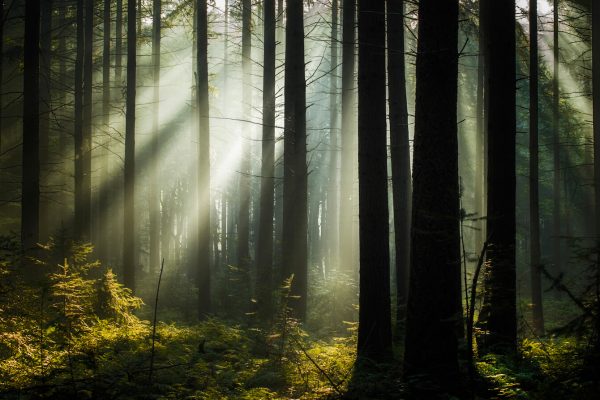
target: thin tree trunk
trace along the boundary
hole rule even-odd
[[[485,40],[484,35],[485,29],[484,25],[483,10],[486,0],[480,0],[479,5],[478,58],[476,106],[477,114],[476,143],[476,156],[477,160],[476,165],[475,194],[475,210],[479,219],[477,222],[477,236],[476,247],[477,251],[482,248],[486,240],[485,227],[486,203],[485,179],[486,173],[486,124],[485,103],[486,99],[485,78],[485,51],[484,47]]]
[[[122,84],[122,62],[123,50],[122,46],[123,36],[123,0],[116,0],[116,10],[115,33],[116,38],[115,43],[115,81],[118,89]]]
[[[105,262],[109,261],[111,252],[110,237],[110,213],[111,191],[109,187],[109,182],[111,181],[110,168],[110,148],[111,142],[110,137],[111,93],[110,67],[111,63],[111,0],[104,0],[103,5],[103,40],[102,73],[103,86],[102,95],[102,123],[105,131],[103,143],[102,156],[102,184],[99,190],[99,217],[100,232],[99,243],[100,253]]]
[[[416,71],[417,76],[413,168],[412,226],[410,284],[407,312],[405,350],[405,376],[421,374],[450,390],[457,388],[458,368],[458,344],[462,339],[462,320],[460,250],[458,155],[457,124],[458,34],[458,0],[442,2],[434,0],[422,0],[419,9],[419,35]]]
[[[397,327],[400,327],[405,317],[406,301],[408,294],[408,277],[410,258],[410,234],[411,180],[410,152],[404,54],[404,1],[387,1],[387,19],[388,27],[387,31],[388,53],[388,75],[390,134],[390,147],[392,170],[392,180],[393,198],[395,259],[397,301],[396,308]]]
[[[250,141],[247,141],[250,135],[250,124],[243,124],[244,128],[242,132],[242,150],[239,181],[239,193],[238,226],[238,265],[246,274],[250,265],[249,234],[250,234],[250,175],[251,171],[250,158]],[[250,117],[251,105],[251,0],[242,0],[242,119],[247,121]]]
[[[306,86],[304,56],[304,41],[303,0],[287,0],[287,14],[285,62],[285,84],[284,95],[285,99],[284,156],[283,220],[282,233],[282,264],[285,276],[293,276],[290,305],[293,310],[293,315],[301,321],[306,321],[307,289],[308,274],[307,269],[307,221],[308,217],[307,202],[306,127]]]
[[[275,36],[276,32],[275,19],[275,0],[264,0],[263,8],[264,14],[264,20],[263,101],[261,178],[260,215],[258,230],[258,238],[256,258],[257,278],[257,289],[259,309],[264,319],[270,319],[272,312],[272,301],[271,297],[272,287],[273,247],[274,187],[275,126],[275,77],[276,47]]]
[[[40,89],[40,97],[39,101],[40,105],[40,164],[41,171],[47,172],[40,178],[43,186],[43,182],[47,182],[49,166],[50,123],[51,105],[51,65],[52,21],[52,0],[40,1],[41,22],[40,33]],[[49,208],[50,204],[46,196],[41,196],[40,201],[40,238],[45,241],[51,233],[50,224],[50,219],[51,213]]]
[[[131,290],[135,290],[136,276],[136,263],[135,216],[135,157],[136,99],[136,57],[137,53],[136,44],[136,1],[129,1],[127,7],[127,79],[126,102],[125,160],[124,165],[124,193],[123,260],[124,282]]]
[[[82,122],[83,124],[81,164],[82,171],[81,175],[80,192],[80,213],[76,218],[76,222],[78,227],[77,240],[87,241],[91,241],[91,215],[92,211],[91,198],[91,184],[92,142],[92,98],[93,76],[93,38],[94,16],[94,0],[85,0],[84,41],[83,82],[83,97]]]
[[[553,255],[555,275],[559,276],[562,270],[561,237],[561,165],[560,156],[561,158],[559,107],[560,98],[559,85],[559,13],[558,0],[554,0],[553,5],[553,56],[554,60],[553,67],[552,94],[553,92],[552,113],[553,151],[553,246]]]
[[[25,6],[24,66],[23,77],[23,134],[22,157],[22,187],[21,210],[21,242],[23,250],[27,253],[34,249],[39,239],[40,163],[39,136],[40,132],[39,121],[39,50],[40,28],[40,4],[36,1],[26,1]]]
[[[204,318],[211,312],[210,279],[210,245],[211,241],[210,228],[210,148],[208,84],[208,37],[207,0],[197,0],[196,45],[197,45],[196,58],[197,77],[196,102],[198,117],[198,181],[197,185],[198,197],[198,245],[197,268],[198,306],[199,318]]]
[[[533,316],[533,328],[537,335],[544,335],[544,321],[542,304],[540,232],[539,197],[539,174],[538,119],[538,78],[539,74],[538,59],[538,45],[537,0],[530,0],[529,11],[530,33],[530,85],[529,89],[530,105],[529,151],[530,155],[529,165],[530,169],[529,185],[530,195],[529,199],[530,215],[530,258],[531,280],[531,297]]]
[[[5,12],[4,1],[0,1],[0,55],[4,54],[4,30],[6,15],[5,17]],[[0,91],[0,153],[2,153],[3,147],[2,148],[3,130],[3,97],[1,89]],[[4,82],[3,78],[4,74],[4,57],[2,56],[0,59],[0,87],[4,87]]]
[[[488,93],[487,100],[488,159],[487,186],[487,208],[488,212],[487,225],[489,247],[487,253],[488,272],[486,282],[486,315],[479,315],[488,332],[483,342],[482,350],[506,353],[516,353],[516,336],[517,326],[516,317],[515,214],[516,181],[515,160],[516,115],[515,108],[515,4],[514,0],[500,2],[490,1],[486,8],[489,18],[486,15],[486,74]]]
[[[387,175],[386,110],[385,21],[385,2],[375,2],[364,0],[359,0],[358,25],[359,51],[358,99],[359,191],[360,249],[360,290],[359,303],[358,356],[375,360],[383,360],[391,358],[391,332],[389,262],[389,237]]]
[[[77,38],[76,51],[74,85],[74,135],[75,157],[74,164],[75,207],[74,236],[81,241],[84,230],[82,224],[84,224],[86,212],[85,207],[84,184],[83,185],[85,170],[84,161],[86,152],[85,145],[83,122],[83,80],[84,58],[84,0],[78,0],[76,14],[76,34]]]
[[[592,51],[593,91],[593,122],[594,180],[595,208],[596,251],[597,255],[595,277],[596,285],[595,289],[596,303],[596,322],[595,326],[596,334],[596,343],[594,343],[596,355],[600,354],[600,251],[600,73],[600,51]],[[592,2],[592,50],[600,48],[600,3]]]
[[[153,0],[153,21],[152,44],[153,86],[154,84],[153,97],[153,110],[152,129],[151,150],[149,203],[150,223],[150,245],[149,254],[150,271],[154,272],[158,272],[160,263],[160,196],[158,184],[160,167],[159,138],[160,86],[161,50],[161,0]]]
[[[339,135],[338,122],[339,118],[338,99],[338,53],[339,29],[338,24],[339,11],[338,0],[332,0],[332,15],[331,30],[330,53],[331,66],[330,69],[330,103],[329,150],[329,181],[327,197],[327,211],[326,215],[327,239],[327,246],[328,252],[326,265],[329,270],[338,268],[339,258],[339,171]]]
[[[343,32],[342,43],[342,117],[341,140],[341,176],[340,199],[340,229],[339,233],[340,253],[340,266],[342,270],[353,276],[356,270],[356,262],[354,258],[355,244],[353,240],[354,214],[353,186],[355,178],[354,173],[355,155],[354,150],[356,133],[355,122],[355,81],[354,77],[355,67],[355,47],[356,37],[355,32],[356,10],[356,0],[343,0],[343,17],[342,26]]]

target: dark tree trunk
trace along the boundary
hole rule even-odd
[[[79,188],[79,212],[76,216],[76,225],[77,227],[76,238],[82,241],[91,241],[91,215],[92,209],[91,202],[91,198],[92,126],[92,97],[93,75],[93,47],[94,0],[85,0],[84,40],[83,73],[83,97],[82,120],[82,135],[81,172]]]
[[[596,241],[596,247],[597,255],[595,276],[596,286],[595,290],[596,302],[596,321],[595,325],[596,335],[595,351],[596,355],[600,355],[600,161],[600,72],[600,51],[592,51],[593,101],[593,115],[594,169],[595,219]],[[592,2],[592,50],[600,48],[600,3]]]
[[[285,84],[284,95],[285,99],[284,154],[283,222],[282,233],[282,264],[285,278],[294,275],[291,291],[293,297],[290,303],[294,316],[302,321],[306,320],[307,288],[307,188],[306,141],[306,87],[304,57],[304,39],[303,0],[287,0],[287,14],[285,64]]]
[[[340,229],[339,233],[340,249],[340,268],[347,273],[353,275],[356,270],[356,261],[354,257],[355,252],[353,238],[354,223],[353,218],[354,205],[353,194],[356,131],[355,127],[355,81],[354,77],[355,67],[355,47],[356,37],[355,33],[356,11],[356,0],[343,0],[342,42],[342,110],[341,145],[341,175],[340,198]]]
[[[238,265],[246,274],[250,265],[249,235],[250,233],[250,175],[251,171],[250,158],[250,141],[246,140],[250,138],[250,124],[245,124],[242,133],[243,148],[241,158],[239,182],[239,199],[240,199],[238,211]],[[251,104],[251,0],[242,0],[242,83],[242,119],[246,120],[250,118]]]
[[[559,276],[562,271],[561,236],[561,159],[560,129],[559,108],[560,99],[559,82],[559,13],[558,0],[553,0],[553,70],[552,91],[553,95],[552,110],[553,156],[553,246],[554,275]]]
[[[40,113],[40,165],[41,171],[48,171],[49,157],[51,101],[51,59],[52,27],[52,0],[40,1],[41,24],[40,31],[40,62],[39,66],[40,70],[40,97],[39,101]],[[51,233],[50,224],[50,216],[49,203],[46,196],[41,196],[40,203],[40,238],[45,241]],[[42,187],[44,182],[47,182],[47,173],[41,177]]]
[[[110,169],[110,147],[111,143],[109,131],[110,129],[111,101],[111,82],[110,78],[111,56],[111,0],[104,0],[103,5],[103,43],[102,66],[102,78],[103,82],[102,91],[102,122],[105,133],[102,142],[102,184],[99,191],[99,243],[100,253],[105,262],[109,261],[111,252],[110,225],[109,221],[111,221],[110,214],[111,192],[109,185],[111,180]]]
[[[125,160],[124,165],[124,195],[123,260],[124,282],[131,290],[135,290],[136,261],[135,218],[134,196],[135,192],[135,156],[136,98],[136,57],[137,53],[136,44],[136,1],[129,1],[127,7],[127,79],[126,102]]]
[[[486,172],[486,125],[485,102],[486,98],[485,65],[485,51],[484,47],[485,40],[484,35],[485,31],[484,24],[485,26],[484,9],[486,0],[479,0],[479,6],[478,57],[476,107],[477,112],[476,143],[476,149],[475,153],[476,159],[475,198],[475,210],[476,214],[479,219],[476,223],[477,233],[476,250],[480,251],[486,240],[485,226],[486,204],[485,180]]]
[[[331,65],[330,70],[330,103],[329,150],[330,154],[329,161],[329,182],[326,207],[327,247],[328,251],[326,264],[328,269],[338,268],[339,258],[339,173],[339,133],[338,122],[339,118],[338,99],[338,43],[339,39],[338,34],[339,29],[338,24],[339,9],[338,0],[332,0],[332,12],[330,54]]]
[[[3,79],[4,75],[4,30],[6,15],[5,17],[5,12],[4,1],[0,1],[0,87],[3,87],[4,81]],[[3,125],[3,97],[1,89],[0,91],[0,153],[2,153]]]
[[[21,210],[21,242],[23,250],[27,253],[34,249],[39,239],[39,210],[40,194],[39,185],[40,181],[39,116],[39,50],[40,28],[40,5],[38,1],[26,1],[25,6],[24,66],[23,77],[23,134],[22,157],[22,187]]]
[[[210,210],[211,206],[210,195],[210,143],[209,120],[209,102],[208,97],[209,93],[208,76],[208,33],[207,0],[197,0],[196,20],[196,43],[197,47],[196,56],[197,81],[196,94],[196,104],[198,115],[198,176],[197,190],[198,194],[198,242],[197,269],[198,307],[199,318],[203,319],[211,312],[210,251],[211,240],[210,229]]]
[[[160,165],[159,142],[160,82],[160,75],[161,61],[160,57],[161,51],[161,0],[153,0],[153,22],[152,43],[153,89],[153,114],[152,127],[151,150],[150,172],[149,209],[150,249],[149,262],[150,271],[158,273],[160,266],[160,194],[158,185]]]
[[[123,37],[123,0],[116,0],[116,10],[115,33],[115,81],[118,89],[122,84],[122,63],[123,49],[122,45]]]
[[[416,74],[417,79],[413,165],[413,194],[410,286],[407,311],[405,350],[405,375],[423,374],[446,387],[456,386],[458,374],[458,345],[462,324],[461,306],[459,206],[457,118],[458,30],[458,0],[441,2],[433,0],[422,0],[419,9],[419,35]]]
[[[529,149],[530,157],[529,164],[530,170],[529,185],[530,195],[529,199],[530,215],[530,257],[531,279],[531,299],[533,315],[533,327],[536,335],[544,335],[544,321],[542,304],[540,238],[539,191],[538,116],[538,83],[539,79],[538,52],[538,45],[537,0],[529,0],[530,41],[530,84],[529,88],[530,104]]]
[[[85,170],[84,160],[86,151],[83,121],[83,99],[84,43],[84,0],[78,0],[76,14],[76,37],[77,35],[74,83],[74,143],[75,149],[74,172],[74,184],[75,188],[74,205],[75,212],[74,231],[75,238],[79,240],[83,239],[84,229],[83,225],[86,218],[86,212],[84,188]]]
[[[275,35],[276,31],[275,20],[275,0],[265,0],[263,4],[264,19],[263,102],[261,178],[260,215],[258,230],[258,238],[256,258],[257,278],[257,289],[259,309],[264,319],[269,319],[272,313],[271,306],[273,255],[273,229],[274,207],[274,182],[275,126],[275,78],[276,46]]]
[[[485,33],[486,45],[486,74],[488,93],[487,107],[488,141],[487,207],[488,213],[487,222],[488,246],[487,257],[489,268],[486,281],[486,312],[479,316],[488,333],[482,342],[484,351],[511,353],[516,352],[516,334],[517,328],[516,315],[515,224],[515,198],[516,194],[515,155],[516,120],[515,103],[515,4],[514,0],[500,2],[491,0],[485,9],[490,18],[486,17]]]
[[[359,0],[358,21],[359,55],[358,88],[358,101],[359,191],[360,275],[359,320],[357,356],[375,360],[391,359],[391,328],[390,301],[388,197],[387,182],[386,103],[385,26],[385,3],[380,1]]]
[[[397,301],[396,308],[397,327],[400,327],[404,320],[406,309],[406,301],[408,294],[408,277],[410,258],[410,221],[411,199],[411,175],[408,118],[405,73],[404,44],[404,1],[387,1],[387,11],[388,75],[390,136],[390,145],[393,198],[395,261]]]

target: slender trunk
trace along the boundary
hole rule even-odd
[[[39,91],[40,97],[39,101],[40,113],[40,169],[46,173],[40,177],[42,186],[43,187],[48,178],[49,162],[50,125],[51,103],[51,71],[52,15],[52,0],[49,0],[40,2],[41,25],[40,28],[40,74]],[[41,240],[46,240],[51,233],[50,224],[50,216],[49,203],[45,196],[41,196],[40,201],[40,234]]]
[[[27,1],[25,5],[24,67],[23,78],[23,134],[22,157],[22,187],[21,210],[21,242],[23,250],[27,253],[34,249],[39,239],[40,163],[39,137],[40,133],[39,118],[39,50],[40,28],[40,4],[36,1]]]
[[[83,80],[83,95],[82,124],[83,122],[81,165],[82,170],[81,174],[80,193],[80,212],[76,219],[76,223],[78,227],[78,231],[76,236],[78,240],[87,241],[91,241],[91,214],[92,210],[91,201],[91,195],[92,129],[92,97],[93,75],[93,44],[94,0],[85,0],[84,41]]]
[[[412,226],[410,284],[407,312],[405,348],[405,375],[423,374],[449,390],[457,389],[458,365],[458,344],[461,340],[462,314],[460,269],[459,181],[458,174],[457,103],[458,55],[458,0],[442,2],[434,0],[423,0],[420,4],[416,78],[417,82],[416,97],[413,166]]]
[[[244,128],[242,132],[243,149],[242,151],[239,181],[239,197],[240,195],[238,214],[238,266],[247,274],[250,263],[249,238],[250,224],[250,175],[251,171],[250,158],[250,141],[246,140],[250,137],[251,124],[244,124]],[[242,0],[242,119],[247,121],[250,117],[251,105],[251,0]]]
[[[158,272],[160,261],[160,196],[158,184],[160,167],[159,142],[159,134],[160,130],[159,123],[160,101],[160,74],[161,62],[160,58],[161,50],[161,0],[153,0],[153,16],[152,49],[153,81],[154,88],[153,93],[153,108],[152,131],[151,147],[150,180],[149,200],[150,228],[150,249],[149,262],[150,271],[154,272]]]
[[[272,313],[271,306],[273,252],[274,187],[275,123],[275,64],[276,48],[275,35],[276,31],[275,20],[275,0],[264,0],[263,8],[264,14],[264,19],[263,100],[261,180],[260,205],[260,216],[258,230],[258,238],[256,258],[257,278],[257,289],[259,308],[264,319],[269,319]]]
[[[391,332],[389,262],[389,239],[387,175],[386,109],[385,22],[385,3],[359,0],[358,18],[359,58],[358,87],[358,103],[359,189],[360,251],[360,290],[359,303],[358,356],[375,360],[383,360],[391,358]]]
[[[390,134],[390,144],[393,199],[395,259],[397,301],[396,308],[397,327],[400,327],[405,317],[406,300],[408,295],[408,277],[410,258],[410,221],[411,199],[411,177],[410,152],[404,54],[404,1],[387,1],[387,20],[388,28],[387,32],[388,52],[388,75]]]
[[[136,276],[136,267],[135,212],[134,198],[135,190],[135,151],[136,105],[136,57],[137,53],[136,44],[136,1],[129,1],[127,5],[127,73],[126,106],[125,159],[124,166],[124,194],[123,259],[124,282],[131,290],[135,290]]]
[[[339,146],[338,139],[339,133],[338,122],[339,118],[338,99],[338,29],[339,31],[338,22],[339,11],[338,0],[332,0],[332,9],[330,53],[331,64],[330,71],[330,103],[329,150],[329,181],[327,197],[327,211],[326,215],[327,239],[327,247],[328,251],[326,264],[328,269],[338,268],[339,258],[339,170]]]
[[[108,221],[111,220],[109,211],[111,200],[111,192],[109,189],[109,183],[111,180],[110,169],[110,149],[111,143],[109,131],[110,129],[111,104],[111,82],[110,78],[111,56],[110,52],[111,48],[110,44],[111,38],[111,0],[104,0],[103,5],[103,44],[102,67],[102,78],[103,82],[102,91],[102,123],[105,131],[102,148],[102,184],[99,191],[99,218],[100,232],[99,243],[100,253],[105,262],[109,260],[111,251],[110,238],[110,225]]]
[[[4,45],[4,36],[5,14],[4,1],[0,1],[0,64],[0,87],[4,87],[3,75],[4,69]],[[3,125],[3,101],[2,90],[0,90],[0,153],[2,153]]]
[[[290,304],[294,316],[302,321],[306,321],[307,289],[307,218],[307,183],[306,146],[306,86],[304,56],[304,41],[303,0],[287,0],[287,14],[285,64],[285,84],[284,95],[285,99],[284,156],[283,220],[282,233],[282,266],[286,277],[293,275]]]
[[[478,252],[482,247],[486,241],[485,226],[485,217],[486,213],[485,206],[485,198],[486,194],[485,189],[486,163],[486,143],[485,86],[485,54],[484,45],[485,41],[484,34],[485,30],[484,26],[483,9],[485,0],[479,0],[479,7],[478,56],[476,107],[477,116],[476,141],[476,174],[475,185],[475,210],[476,214],[479,219],[476,224],[477,230],[476,248]]]
[[[81,241],[84,230],[82,226],[85,220],[86,212],[84,190],[85,168],[84,164],[85,152],[85,144],[83,124],[83,80],[84,58],[84,0],[78,0],[76,14],[76,37],[77,35],[74,84],[74,135],[75,157],[74,163],[75,209],[74,234],[77,239]]]
[[[356,130],[355,125],[355,81],[354,77],[355,65],[355,42],[356,0],[343,0],[343,16],[342,27],[343,31],[342,44],[342,116],[341,139],[341,170],[339,243],[340,241],[340,266],[342,270],[353,276],[356,270],[355,249],[355,244],[353,240],[354,218],[354,208],[353,189],[355,178],[354,174]]]
[[[123,50],[122,46],[123,36],[123,0],[116,0],[116,10],[115,33],[116,38],[115,43],[115,81],[118,89],[122,84],[122,62]]]
[[[561,237],[561,164],[560,157],[561,157],[559,109],[560,96],[559,87],[559,27],[558,0],[554,0],[553,9],[553,57],[554,61],[553,66],[553,70],[552,91],[553,95],[552,112],[553,146],[553,247],[554,272],[556,276],[559,276],[562,270]]]
[[[595,326],[596,332],[596,343],[594,344],[596,354],[600,354],[600,161],[600,74],[598,73],[600,69],[600,51],[592,51],[593,79],[593,118],[594,122],[593,126],[594,158],[594,183],[595,205],[595,213],[596,247],[597,255],[595,276],[596,286],[596,322]],[[600,48],[600,3],[592,2],[592,40],[593,50]]]
[[[544,335],[544,323],[542,303],[541,272],[541,268],[539,195],[538,113],[538,78],[539,74],[538,59],[538,45],[537,0],[530,0],[529,12],[530,32],[530,84],[529,88],[530,106],[529,151],[530,155],[529,166],[530,170],[529,185],[530,195],[529,199],[530,215],[530,258],[531,280],[531,299],[533,315],[533,328],[537,335]]]
[[[516,181],[515,160],[516,115],[515,106],[515,0],[509,0],[501,2],[490,1],[486,8],[489,18],[486,15],[486,75],[488,92],[487,109],[488,138],[487,207],[488,212],[487,227],[489,246],[487,253],[488,272],[486,282],[486,315],[480,315],[480,319],[484,324],[488,333],[484,339],[482,350],[506,353],[516,353],[516,338],[517,324],[516,319],[515,216]]]
[[[196,98],[198,125],[198,181],[197,185],[198,199],[198,245],[197,268],[198,306],[199,318],[204,318],[211,312],[210,279],[210,243],[211,239],[210,230],[210,148],[208,82],[208,35],[207,0],[197,0],[196,18],[196,43],[197,47],[196,56],[197,79]]]

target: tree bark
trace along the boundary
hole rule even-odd
[[[340,268],[353,277],[356,270],[355,249],[355,244],[353,240],[354,218],[354,210],[353,187],[355,179],[354,173],[356,136],[355,119],[355,81],[354,77],[355,67],[355,47],[356,37],[355,32],[356,10],[356,0],[343,0],[342,43],[342,116],[341,139],[341,176],[340,199],[340,229],[339,233],[340,249]]]
[[[135,288],[137,267],[135,253],[136,249],[135,230],[135,141],[136,115],[136,57],[137,53],[136,44],[137,35],[136,30],[136,1],[128,1],[127,8],[127,74],[125,152],[124,173],[124,207],[123,246],[123,260],[124,282],[133,292]]]
[[[40,111],[40,165],[41,171],[48,171],[49,158],[51,101],[51,57],[52,29],[52,0],[40,1],[40,12],[41,16],[40,37],[40,97],[39,101]],[[46,196],[41,196],[40,201],[40,238],[45,241],[51,233],[50,225],[51,221],[50,215],[49,202]],[[47,172],[40,178],[43,186],[44,182],[47,182]]]
[[[303,0],[287,0],[287,14],[285,63],[284,158],[283,218],[282,237],[282,266],[286,277],[293,275],[290,304],[294,316],[302,321],[306,321],[307,289],[307,181],[306,148],[306,87],[304,57],[304,41]]]
[[[338,0],[332,0],[332,11],[330,53],[330,108],[329,145],[329,182],[326,207],[327,245],[328,252],[326,265],[328,269],[338,268],[339,258],[339,177],[340,172],[339,163],[339,133],[338,122],[339,118],[338,99],[338,53],[339,29],[338,24],[339,9]]]
[[[387,1],[387,12],[388,74],[391,164],[393,197],[395,261],[397,299],[396,310],[397,327],[400,327],[404,320],[406,311],[406,301],[408,294],[408,277],[410,258],[410,238],[411,178],[410,153],[404,53],[404,1]]]
[[[385,5],[383,1],[374,2],[366,0],[359,0],[358,17],[359,56],[358,85],[358,100],[359,192],[360,276],[358,347],[358,356],[379,361],[391,358],[391,330],[389,262],[389,237],[387,175],[386,110],[385,19]]]
[[[39,50],[40,28],[40,4],[36,1],[26,1],[25,6],[24,66],[23,77],[23,134],[22,157],[22,187],[21,210],[21,245],[26,254],[34,249],[39,239],[40,163],[39,138],[40,131],[39,122]]]
[[[530,104],[529,137],[529,151],[530,155],[529,166],[530,170],[529,179],[529,185],[530,195],[529,199],[530,215],[530,259],[531,281],[531,298],[533,317],[533,327],[536,334],[540,336],[544,334],[544,322],[542,302],[541,272],[540,227],[539,196],[539,157],[538,134],[538,83],[539,79],[538,52],[538,45],[537,0],[529,0],[530,41],[530,75],[529,90]]]
[[[200,320],[206,318],[211,311],[211,298],[210,294],[211,288],[210,275],[211,277],[210,254],[211,239],[210,230],[210,210],[211,206],[210,185],[210,150],[209,109],[208,60],[208,35],[207,0],[197,0],[196,19],[196,43],[197,47],[196,56],[197,79],[196,86],[196,101],[198,124],[198,182],[197,186],[198,196],[198,247],[197,264],[198,310]]]
[[[405,348],[405,375],[423,374],[444,387],[456,389],[458,373],[458,342],[462,340],[462,314],[460,268],[461,258],[460,252],[458,154],[457,126],[458,28],[458,0],[440,3],[434,0],[425,0],[420,2],[419,15],[419,34],[416,73],[417,80],[413,164],[413,194],[410,284],[407,313]]]
[[[160,102],[161,34],[161,0],[153,0],[153,24],[152,39],[153,93],[153,112],[152,127],[150,171],[149,212],[150,216],[149,221],[150,237],[149,262],[150,271],[157,273],[160,267],[160,193],[158,180],[159,180],[160,161],[159,146],[159,135],[160,129],[159,124]]]
[[[487,104],[488,156],[487,191],[487,208],[488,212],[487,227],[489,247],[487,253],[488,272],[485,286],[486,294],[486,314],[479,316],[488,332],[482,343],[482,350],[506,353],[516,353],[516,338],[517,324],[516,320],[515,217],[516,175],[515,166],[516,122],[515,97],[515,1],[511,0],[502,2],[490,1],[486,8],[489,17],[486,16],[486,76],[489,93]]]
[[[593,112],[594,172],[595,215],[596,245],[597,256],[595,276],[596,316],[595,326],[596,334],[595,353],[600,355],[600,256],[600,72],[600,51],[593,51],[600,49],[600,5],[596,2],[592,2],[592,57]]]
[[[553,0],[553,70],[552,91],[553,95],[552,110],[553,155],[553,246],[553,258],[555,271],[555,275],[559,276],[562,271],[561,230],[561,159],[560,129],[559,106],[560,101],[559,82],[559,13],[558,0]]]
[[[110,78],[111,56],[111,0],[104,0],[103,5],[103,44],[102,67],[102,122],[105,132],[102,143],[102,184],[99,191],[99,244],[100,253],[104,261],[108,262],[111,253],[110,222],[111,192],[109,182],[111,181],[110,166],[110,149],[111,143],[109,129],[110,131],[111,102],[111,82]]]
[[[275,171],[274,167],[275,145],[275,75],[276,49],[275,0],[264,0],[263,7],[264,19],[263,100],[261,179],[260,213],[256,259],[257,277],[257,288],[259,311],[264,319],[270,319],[272,312],[272,301],[271,297],[272,287],[273,247],[274,190],[274,177]]]

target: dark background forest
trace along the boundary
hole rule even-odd
[[[600,50],[600,3],[591,0],[0,0],[0,399],[600,399],[600,161]]]

